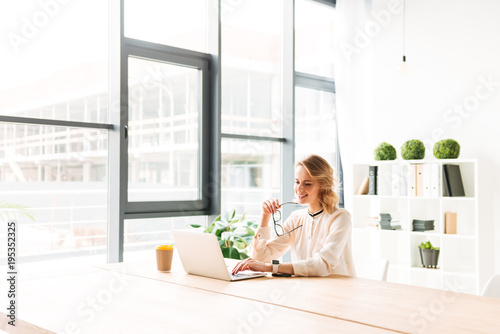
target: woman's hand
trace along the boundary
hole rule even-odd
[[[269,199],[265,201],[264,201],[262,206],[264,215],[270,215],[276,212],[276,210],[280,208],[279,202],[278,199]]]
[[[241,271],[248,270],[264,272],[271,272],[272,270],[272,265],[252,259],[253,258],[248,258],[240,262],[233,268],[232,273],[233,274],[235,274]]]

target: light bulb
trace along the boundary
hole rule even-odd
[[[402,75],[408,75],[410,70],[410,67],[406,60],[406,56],[403,56],[403,60],[401,64],[400,65],[399,70]]]

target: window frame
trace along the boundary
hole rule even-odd
[[[127,150],[123,156],[122,166],[124,175],[121,181],[126,183],[121,186],[127,190],[127,200],[125,204],[125,219],[181,216],[186,215],[206,215],[211,213],[209,192],[203,190],[209,186],[210,164],[210,122],[210,104],[209,87],[210,75],[209,66],[211,59],[211,55],[198,52],[124,37],[123,57],[127,58],[127,64],[121,74],[127,81],[127,86],[123,87],[122,102],[126,106],[127,112],[122,114],[122,120],[125,125],[125,132],[123,140],[126,142]],[[199,117],[199,127],[198,131],[199,149],[198,156],[200,164],[199,175],[200,179],[198,193],[200,200],[164,201],[129,201],[128,196],[128,123],[129,119],[128,100],[129,95],[128,78],[128,62],[129,58],[138,58],[144,60],[165,63],[201,70],[201,109]]]

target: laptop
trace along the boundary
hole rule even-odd
[[[228,268],[225,261],[216,236],[214,234],[174,230],[172,232],[178,253],[185,271],[190,274],[230,281],[234,281],[259,277],[266,276],[265,272],[244,271],[234,275],[231,274],[232,268]]]

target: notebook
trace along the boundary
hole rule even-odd
[[[232,268],[228,268],[225,261],[216,236],[214,234],[194,232],[187,231],[173,230],[172,234],[174,238],[175,244],[184,269],[189,274],[196,275],[218,279],[229,281],[234,281],[259,277],[266,276],[265,272],[244,271],[234,275],[231,274]]]

